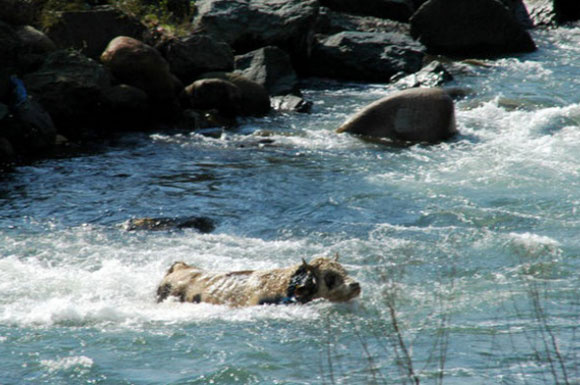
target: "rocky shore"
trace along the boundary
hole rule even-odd
[[[51,24],[40,23],[39,2],[34,0],[0,0],[0,164],[4,170],[20,162],[51,156],[69,148],[92,143],[124,131],[170,129],[195,130],[216,126],[234,126],[240,116],[266,116],[276,109],[307,113],[313,104],[300,96],[299,79],[312,76],[350,81],[397,83],[398,88],[442,87],[452,76],[441,62],[534,51],[536,47],[529,33],[530,28],[545,28],[580,19],[580,5],[574,0],[197,0],[187,32],[178,36],[158,28],[148,27],[138,18],[102,1],[87,1],[82,10],[51,12]],[[435,142],[448,139],[454,132],[453,110],[445,98],[443,127],[415,128],[412,122],[422,120],[415,115],[434,110],[408,107],[406,119],[387,119],[390,128],[376,130],[387,139]],[[379,116],[398,113],[394,106],[411,106],[416,102],[403,92],[403,103],[392,94]],[[190,7],[190,1],[173,0],[174,13]],[[441,92],[422,93],[420,102],[430,106],[429,94],[441,100]],[[382,108],[373,103],[372,111]],[[350,132],[342,126],[339,131]]]

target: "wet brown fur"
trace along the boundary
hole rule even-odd
[[[290,267],[270,270],[252,270],[221,273],[204,271],[198,268],[182,262],[175,262],[168,271],[158,287],[157,294],[158,303],[173,295],[184,302],[204,302],[214,304],[225,304],[236,307],[272,303],[304,303],[320,298],[326,299],[333,302],[346,302],[360,295],[360,285],[347,275],[346,271],[336,259],[316,258],[310,263],[304,262]]]

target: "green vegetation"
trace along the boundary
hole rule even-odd
[[[187,34],[193,14],[195,8],[194,1],[186,0],[76,0],[36,0],[38,7],[41,11],[39,21],[42,28],[48,28],[59,20],[56,13],[66,11],[76,11],[87,10],[96,5],[110,5],[138,18],[150,28],[161,30],[167,34],[180,36],[181,35]]]
[[[87,3],[83,0],[37,0],[38,6],[41,10],[39,20],[40,25],[44,28],[47,28],[53,25],[58,21],[57,12],[68,11],[77,11],[82,10],[87,8]]]

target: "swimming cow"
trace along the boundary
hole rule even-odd
[[[305,303],[321,298],[334,302],[346,302],[358,296],[361,291],[359,283],[350,278],[338,260],[319,257],[308,263],[303,259],[302,264],[284,268],[268,270],[252,270],[228,272],[208,272],[182,262],[176,262],[172,265],[159,285],[157,291],[157,300],[160,302],[173,295],[183,302],[223,304],[235,307],[268,304],[280,304]]]

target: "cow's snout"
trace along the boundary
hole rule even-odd
[[[352,293],[356,296],[360,294],[361,290],[360,284],[357,282],[351,282],[348,286]]]

